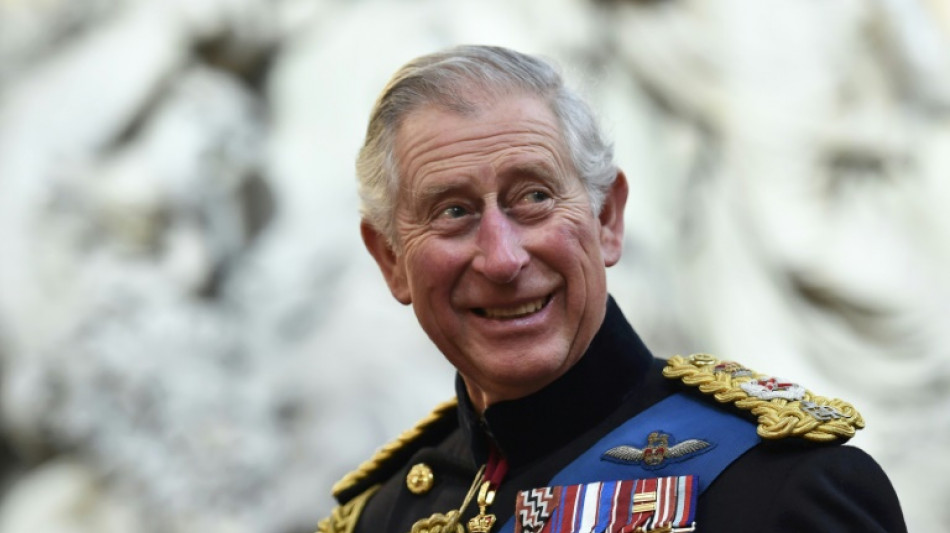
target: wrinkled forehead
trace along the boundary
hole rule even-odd
[[[438,104],[430,104],[419,108],[408,114],[396,130],[394,155],[402,184],[411,179],[421,166],[437,164],[442,160],[477,154],[489,156],[512,150],[530,151],[531,149],[546,152],[555,159],[559,165],[567,162],[565,146],[559,121],[546,101],[533,95],[522,94],[506,95],[491,99],[479,94],[480,102],[464,109],[447,108]]]

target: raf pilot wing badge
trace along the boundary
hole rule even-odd
[[[654,431],[648,435],[646,446],[642,448],[626,445],[616,446],[606,451],[603,455],[603,459],[623,464],[636,464],[642,462],[646,468],[663,468],[665,461],[675,461],[687,459],[700,452],[705,451],[713,445],[708,442],[698,439],[688,439],[670,446],[671,435],[660,431]]]

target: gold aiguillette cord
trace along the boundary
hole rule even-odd
[[[461,518],[471,501],[484,483],[484,474],[486,467],[484,464],[478,471],[470,488],[459,509],[450,511],[446,514],[436,513],[427,518],[422,519],[413,524],[410,533],[465,533],[465,529],[460,522]]]

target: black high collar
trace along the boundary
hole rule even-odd
[[[600,422],[621,405],[624,398],[643,379],[651,365],[653,357],[629,324],[613,299],[609,297],[604,321],[582,358],[565,374],[538,392],[525,397],[491,405],[481,418],[475,411],[460,377],[456,377],[456,389],[459,401],[460,426],[471,444],[475,463],[484,463],[488,455],[489,436],[513,469],[546,455]]]

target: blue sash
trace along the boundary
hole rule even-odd
[[[590,448],[552,478],[548,486],[563,486],[596,482],[691,475],[698,479],[698,490],[701,495],[726,467],[761,440],[755,431],[755,423],[683,394],[674,394],[623,423]],[[658,431],[671,436],[670,446],[688,439],[699,439],[709,444],[700,450],[651,466],[642,461],[634,463],[611,460],[603,458],[605,452],[619,446],[646,447],[650,434]],[[514,533],[514,516],[501,528],[500,533]]]

